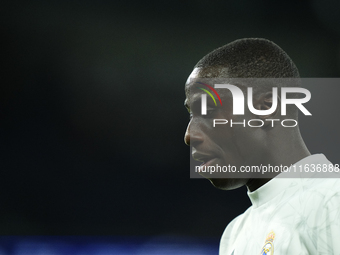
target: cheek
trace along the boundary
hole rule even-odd
[[[229,123],[225,125],[219,125],[221,126],[215,128],[214,136],[212,138],[219,151],[219,154],[223,163],[223,165],[230,165],[238,167],[242,164],[243,160],[242,153],[239,148],[239,144],[237,144],[241,141],[236,137],[238,137],[237,130],[238,129],[230,127]]]
[[[233,127],[230,126],[231,119],[233,119],[234,118],[232,114],[232,104],[228,103],[224,103],[222,108],[219,108],[210,120],[209,126],[209,130],[211,133],[214,140],[215,141],[220,144],[231,143],[231,141],[234,135],[233,136],[234,129],[233,131]],[[216,120],[214,126],[214,119]]]
[[[233,143],[234,132],[233,128],[230,127],[230,123],[229,122],[225,124],[214,125],[216,126],[209,129],[211,135],[210,136],[215,142],[223,147],[230,147],[231,143]]]
[[[261,157],[262,152],[265,145],[265,139],[262,135],[263,133],[261,129],[262,128],[255,128],[249,127],[245,126],[247,127],[238,128],[234,130],[235,132],[235,143],[240,154],[243,160],[243,164],[246,165],[252,165],[257,164],[257,163]]]

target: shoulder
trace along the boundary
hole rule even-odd
[[[331,215],[334,221],[340,221],[340,178],[333,179],[323,178],[319,178],[317,179],[305,179],[297,180],[300,184],[297,189],[295,189],[291,192],[291,196],[287,196],[281,205],[282,207],[280,211],[281,213],[276,216],[279,217],[288,213],[292,214],[296,221],[304,221],[308,219],[308,222],[312,225],[317,226],[322,221],[326,219],[331,220]]]
[[[338,240],[340,233],[340,179],[336,178],[337,179],[317,179],[313,180],[315,187],[310,189],[305,192],[303,199],[310,198],[308,199],[312,206],[306,212],[305,220],[309,230],[309,236],[318,251],[319,252],[325,254],[340,254],[340,244]],[[306,210],[308,207],[307,203],[303,203]],[[317,180],[320,183],[315,183]]]
[[[310,178],[312,179],[308,179],[302,180],[302,190],[301,195],[304,196],[308,196],[312,195],[316,198],[320,198],[322,203],[327,203],[331,198],[335,198],[339,196],[340,192],[340,178]]]
[[[322,154],[315,154],[307,157],[296,163],[294,168],[296,171],[296,173],[301,172],[295,176],[295,173],[289,177],[293,177],[294,181],[297,185],[297,191],[294,195],[292,194],[295,198],[304,199],[310,196],[314,196],[314,203],[320,203],[325,204],[331,197],[336,196],[340,193],[340,170],[338,164],[333,164]],[[301,171],[296,170],[297,169]]]
[[[236,217],[228,224],[223,233],[220,242],[220,250],[223,250],[229,248],[229,243],[234,243],[236,238],[243,227],[247,219],[249,214],[252,209],[252,205],[242,214]]]
[[[339,178],[335,178],[333,179],[317,179],[313,180],[314,185],[311,185],[306,193],[307,194],[312,194],[316,199],[316,201],[314,201],[319,203],[319,205],[318,209],[327,212],[327,209],[331,209],[329,210],[335,209],[340,210],[340,180]],[[321,204],[322,207],[320,207]]]

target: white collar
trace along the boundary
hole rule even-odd
[[[284,191],[289,187],[296,186],[298,182],[301,182],[301,179],[297,178],[292,178],[292,175],[289,175],[289,173],[282,173],[277,176],[254,191],[252,192],[248,191],[247,193],[250,199],[252,204],[255,208],[260,206],[266,203],[271,200],[279,194]],[[323,154],[315,154],[304,158],[293,165],[301,165],[326,162],[331,163],[327,159]]]

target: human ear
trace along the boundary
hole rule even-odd
[[[277,99],[273,101],[273,93],[270,91],[267,92],[261,93],[254,98],[253,97],[254,105],[255,110],[271,112],[265,115],[261,114],[255,114],[257,118],[263,120],[263,121],[267,119],[277,119],[278,117],[277,113],[280,111],[280,99],[276,92]],[[272,105],[274,101],[276,101],[274,104],[276,105]],[[265,123],[271,123],[266,121],[265,121]],[[275,107],[275,109],[272,108]]]

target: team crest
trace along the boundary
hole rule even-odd
[[[261,251],[260,255],[273,255],[274,253],[274,246],[273,242],[275,238],[275,234],[274,231],[271,231],[267,236],[265,243]]]

